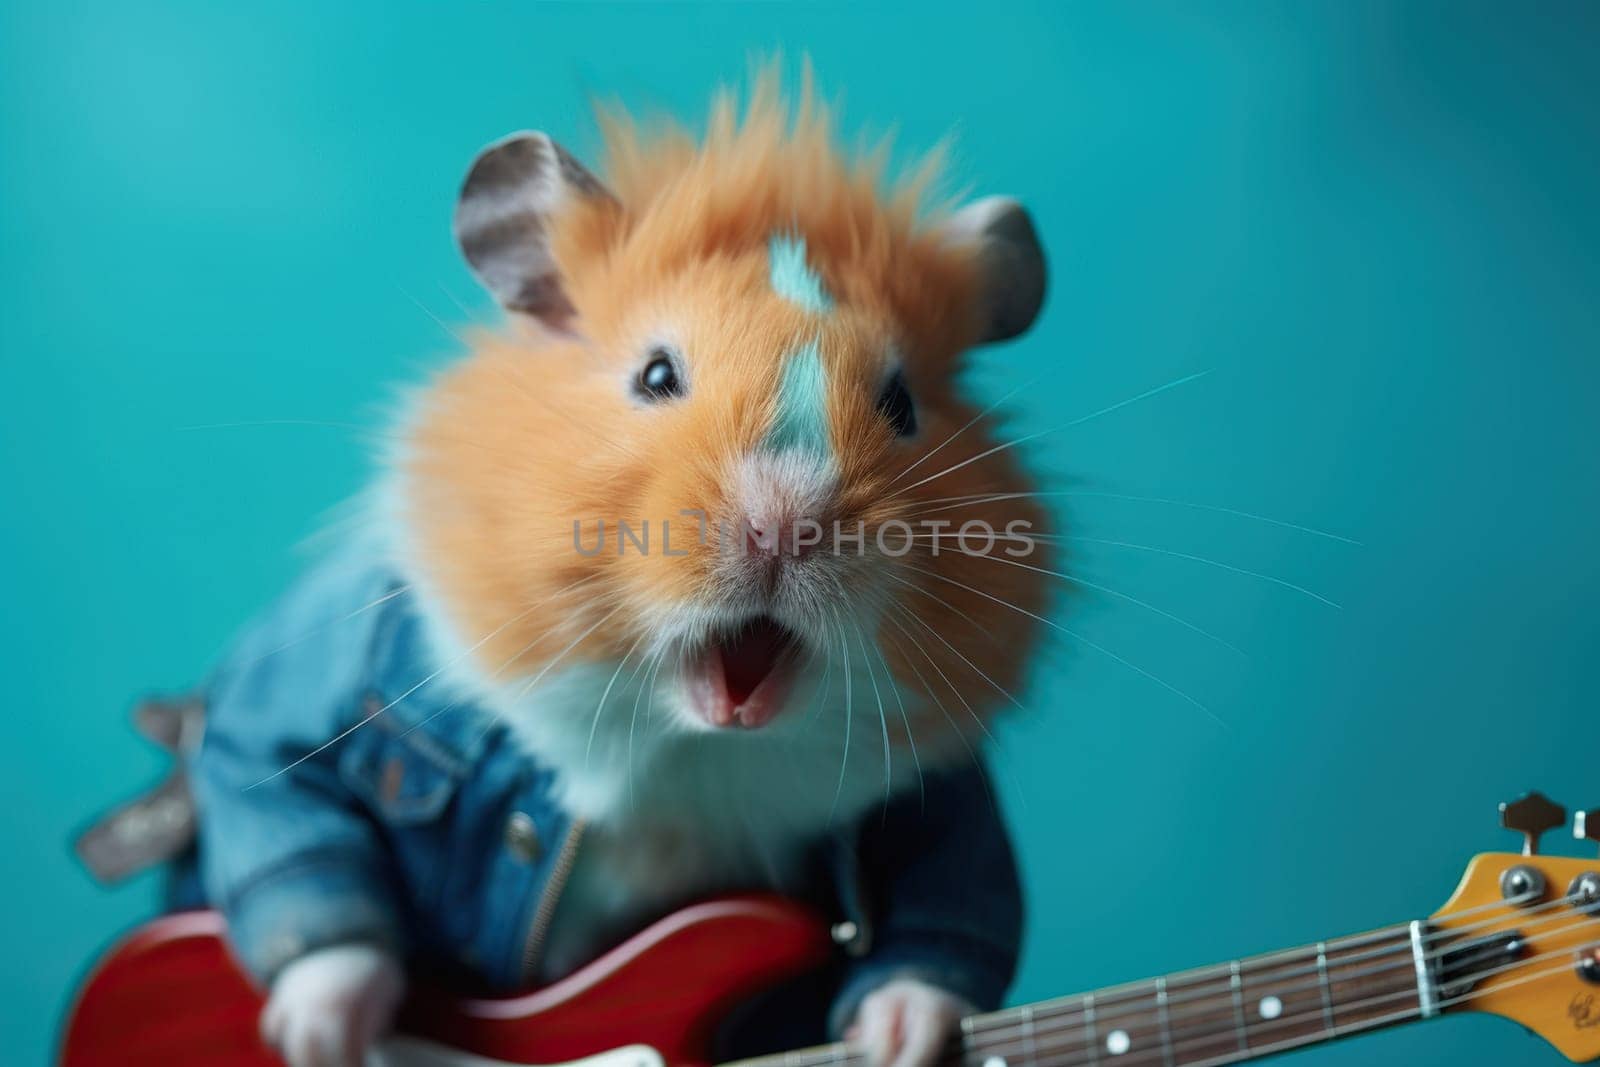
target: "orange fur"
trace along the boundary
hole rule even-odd
[[[729,95],[718,96],[700,141],[675,128],[648,135],[623,116],[608,117],[606,181],[617,201],[578,201],[556,222],[552,244],[576,317],[578,337],[558,338],[524,328],[480,339],[471,354],[432,383],[411,433],[403,468],[405,519],[457,629],[469,643],[504,626],[474,654],[480,668],[500,678],[529,678],[589,628],[604,619],[564,660],[618,659],[662,612],[699,604],[708,597],[713,546],[695,542],[682,508],[726,517],[731,462],[756,446],[772,418],[781,362],[801,339],[818,336],[828,377],[830,431],[842,472],[834,519],[871,530],[892,519],[1027,520],[1044,532],[1044,514],[1028,499],[949,507],[949,497],[1032,490],[1010,452],[997,453],[911,489],[912,484],[998,444],[986,421],[967,429],[897,483],[897,476],[975,416],[953,383],[959,354],[976,338],[978,276],[974,249],[947,241],[919,212],[930,169],[883,193],[879,163],[851,161],[834,148],[830,114],[806,90],[791,118],[770,71],[760,82],[741,122]],[[848,588],[875,588],[889,613],[878,631],[882,650],[906,691],[928,693],[933,708],[912,708],[918,743],[927,732],[968,731],[1016,686],[1033,642],[1047,580],[994,550],[995,559],[974,558],[923,542],[909,556],[851,561]],[[811,315],[771,292],[766,243],[775,232],[798,235],[838,306],[826,316]],[[664,336],[680,347],[687,365],[688,395],[671,403],[642,407],[627,388],[651,342]],[[900,351],[922,429],[913,440],[897,440],[873,406],[891,351]],[[596,523],[651,521],[651,551],[581,556],[572,545],[575,518],[590,544]],[[659,522],[671,520],[676,557],[661,554]],[[1022,564],[1050,567],[1043,544]]]

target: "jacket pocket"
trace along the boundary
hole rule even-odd
[[[347,787],[383,822],[397,827],[422,825],[439,820],[449,805],[468,769],[421,732],[380,715],[347,739],[346,748],[339,761],[339,772]]]

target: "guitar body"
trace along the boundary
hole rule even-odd
[[[698,1067],[708,1063],[709,1042],[716,1026],[731,1009],[761,990],[825,963],[831,950],[826,927],[797,905],[767,897],[740,897],[696,905],[665,918],[591,964],[544,989],[511,997],[481,998],[418,994],[404,1008],[399,1029],[406,1037],[390,1043],[379,1059],[389,1065],[557,1064],[599,1056],[596,1067]],[[282,1062],[259,1038],[256,1024],[264,999],[228,954],[220,914],[205,911],[174,914],[143,926],[117,945],[89,977],[69,1016],[60,1057],[62,1067],[280,1067]]]

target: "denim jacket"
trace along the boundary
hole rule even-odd
[[[558,804],[553,773],[478,709],[462,706],[436,684],[416,605],[396,575],[383,564],[345,554],[312,570],[242,635],[206,685],[206,731],[189,767],[200,818],[199,869],[205,899],[225,912],[235,954],[256,978],[267,983],[288,961],[320,947],[354,941],[387,946],[429,974],[500,991],[525,987],[582,835],[582,825]],[[847,1024],[861,996],[893,976],[919,976],[985,1009],[997,1006],[1016,968],[1022,920],[1020,890],[1011,848],[982,769],[977,764],[928,778],[923,800],[913,792],[817,843],[814,881],[828,890],[813,902],[857,930],[832,998],[831,1029]]]

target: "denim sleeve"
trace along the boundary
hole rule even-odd
[[[912,789],[894,800],[881,819],[876,808],[865,816],[859,841],[859,883],[873,936],[868,952],[850,964],[829,1015],[830,1031],[838,1036],[852,1021],[864,996],[894,978],[911,977],[950,991],[981,1011],[998,1007],[1014,975],[1021,945],[1023,906],[1020,881],[1011,844],[985,772],[975,761],[963,768],[926,776],[924,796]]]
[[[360,719],[373,621],[345,617],[372,588],[351,588],[347,577],[337,583],[314,575],[244,636],[207,685],[207,716],[203,740],[190,765],[200,819],[200,865],[207,898],[224,912],[234,953],[256,979],[267,985],[283,966],[311,950],[338,943],[367,942],[401,950],[401,914],[387,855],[376,828],[338,773],[338,745],[317,749]]]

